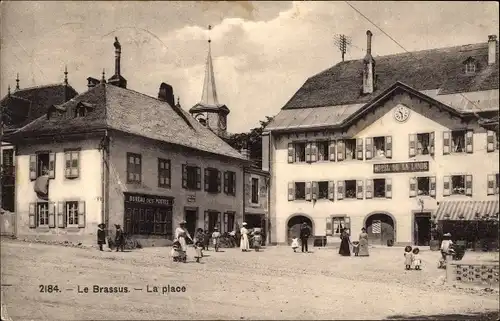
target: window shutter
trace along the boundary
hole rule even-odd
[[[294,161],[294,156],[295,152],[294,151],[294,147],[293,143],[288,143],[288,163],[293,163]]]
[[[207,211],[204,211],[204,231],[208,231],[209,229],[209,211],[205,210]]]
[[[467,196],[472,196],[473,192],[473,188],[472,175],[466,175],[465,180],[465,191]]]
[[[29,156],[29,163],[30,161],[29,168],[29,176],[30,180],[36,180],[37,176],[37,155],[33,155],[35,154]]]
[[[373,139],[374,138],[368,137],[366,138],[365,139],[365,159],[372,159],[373,157]]]
[[[207,191],[209,190],[209,171],[206,167],[204,170],[204,190]]]
[[[218,211],[217,218],[217,224],[216,222],[219,231],[222,231],[222,222],[221,218],[222,214],[219,212]]]
[[[337,161],[343,161],[345,157],[344,158],[345,152],[345,144],[343,140],[338,140],[337,143]]]
[[[86,208],[85,207],[85,203],[84,201],[80,201],[79,203],[78,201],[78,227],[80,228],[84,228],[85,226],[86,213],[85,212]]]
[[[35,228],[36,226],[36,203],[30,203],[29,206],[29,227],[31,228]]]
[[[75,178],[79,177],[79,172],[80,166],[79,157],[80,153],[79,151],[75,151],[71,153],[71,160],[72,164],[71,173],[70,175]]]
[[[416,155],[416,147],[417,135],[415,134],[409,134],[409,157],[415,157]]]
[[[196,167],[196,188],[199,190],[201,190],[201,169],[200,167]]]
[[[318,199],[319,189],[318,182],[314,182],[316,181],[312,182],[312,198],[313,200],[317,200]]]
[[[335,161],[335,152],[336,142],[335,140],[331,140],[329,143],[329,160],[331,161]]]
[[[412,197],[416,197],[417,195],[417,179],[414,177],[410,177],[409,182],[409,188],[410,188],[409,192],[409,196]]]
[[[443,134],[443,155],[447,155],[450,154],[450,144],[451,136],[450,131],[444,131]]]
[[[312,194],[311,187],[311,182],[306,182],[305,193],[306,194],[305,197],[307,201],[310,201],[311,199],[311,192]]]
[[[487,195],[495,195],[495,183],[496,179],[495,175],[487,175]]]
[[[436,197],[436,178],[437,177],[433,176],[429,178],[429,193],[431,197]]]
[[[328,199],[332,201],[334,200],[335,188],[335,186],[334,181],[329,181],[328,184]]]
[[[307,142],[309,143],[306,143],[305,152],[305,161],[307,162],[311,162],[311,143]]]
[[[55,153],[50,153],[49,156],[49,177],[50,179],[54,179],[55,177]]]
[[[63,202],[58,202],[57,205],[58,226],[59,228],[63,228],[66,226],[65,211],[65,203]]]
[[[372,199],[373,197],[373,180],[371,179],[367,179],[366,181],[365,194],[365,198],[368,199]]]
[[[54,228],[56,227],[55,216],[55,205],[53,202],[49,202],[48,205],[48,218],[49,228]]]
[[[392,158],[392,136],[386,136],[385,139],[385,154],[386,158]]]
[[[294,182],[289,182],[288,185],[288,201],[292,201],[294,200],[295,192],[295,187],[294,189],[295,185]]]
[[[338,181],[337,184],[337,200],[342,200],[344,197],[345,190],[344,181]]]
[[[386,178],[385,181],[385,194],[386,198],[392,198],[392,179],[390,178]]]
[[[466,152],[469,153],[473,153],[473,132],[474,131],[470,130],[466,132]]]
[[[333,236],[332,219],[331,217],[327,217],[326,220],[326,225],[325,229],[326,233],[325,232],[326,236]]]
[[[227,225],[228,221],[228,213],[224,213],[223,216],[224,214],[223,219],[224,217],[222,229],[221,233],[230,232],[228,229]]]
[[[182,164],[182,186],[185,190],[187,187],[187,168],[186,164]]]
[[[232,190],[229,192],[233,195],[237,194],[236,193],[236,174],[237,173],[233,172],[232,177]]]
[[[430,132],[429,135],[429,152],[431,156],[434,156],[435,152],[435,134],[434,132]]]
[[[71,176],[71,152],[65,152],[65,176],[66,178],[70,178]]]
[[[357,153],[357,159],[359,160],[363,160],[363,150],[364,146],[363,144],[363,140],[362,138],[358,138],[357,141],[357,149],[356,147]]]
[[[220,193],[222,188],[221,186],[222,184],[222,175],[221,171],[217,170],[217,189],[218,193]]]
[[[495,132],[490,130],[488,130],[487,133],[487,152],[491,152],[495,151]]]
[[[363,180],[357,180],[357,186],[356,191],[357,195],[357,199],[362,199],[364,198],[363,187]]]
[[[443,179],[443,196],[449,196],[451,194],[450,187],[450,176],[444,176]]]
[[[228,184],[229,186],[229,174],[226,170],[226,172],[224,172],[224,193],[227,194],[229,193]]]
[[[313,162],[317,162],[318,158],[318,147],[316,142],[312,142],[311,145],[311,152],[310,161]]]

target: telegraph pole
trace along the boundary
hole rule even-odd
[[[339,35],[335,35],[334,39],[334,43],[336,47],[340,50],[342,59],[342,61],[344,61],[348,46],[351,45],[351,39],[342,34],[337,34]]]

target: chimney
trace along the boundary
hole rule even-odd
[[[115,39],[114,45],[115,49],[115,74],[116,76],[120,76],[120,71],[121,53],[121,46],[116,36]]]
[[[173,91],[173,87],[163,82],[162,82],[160,86],[158,95],[158,99],[167,102],[170,106],[174,107],[175,105],[175,101]]]
[[[375,62],[371,53],[372,38],[372,34],[370,30],[366,31],[367,39],[367,46],[365,58],[363,60],[363,94],[369,94],[374,92],[374,88]]]
[[[497,36],[495,35],[489,35],[488,38],[488,65],[491,65],[496,63],[496,58],[497,40]]]
[[[241,148],[240,153],[240,155],[241,153],[243,157],[248,160],[250,158],[249,151],[248,149],[244,147],[245,148]]]

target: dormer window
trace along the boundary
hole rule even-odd
[[[85,117],[86,115],[94,110],[94,105],[89,103],[83,102],[79,102],[75,108],[75,117]]]
[[[468,74],[473,74],[475,73],[477,68],[477,65],[476,60],[470,57],[464,61],[465,69],[465,73]]]

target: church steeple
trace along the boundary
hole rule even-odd
[[[208,41],[208,52],[206,61],[204,81],[201,98],[200,102],[194,106],[189,111],[192,116],[204,125],[208,127],[219,136],[224,137],[228,134],[226,133],[227,127],[227,116],[230,112],[227,106],[220,104],[218,100],[214,72],[211,50],[211,39],[209,34]],[[209,33],[212,28],[209,25],[208,29]]]

